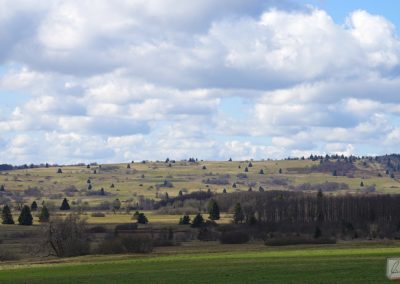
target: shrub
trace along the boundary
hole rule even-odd
[[[106,233],[107,231],[107,229],[103,226],[93,226],[95,227],[91,227],[88,231],[90,233]]]
[[[220,242],[223,244],[240,244],[247,243],[249,240],[249,235],[243,232],[237,231],[231,231],[229,232],[223,232],[220,237]]]
[[[264,244],[270,246],[284,246],[291,245],[310,244],[334,244],[336,243],[336,239],[332,238],[317,238],[295,237],[281,237],[283,238],[275,239],[269,239],[265,240]]]
[[[138,227],[139,226],[135,223],[127,223],[123,224],[120,224],[116,225],[115,229],[113,230],[115,230],[115,234],[117,235],[119,231],[129,231],[136,230]]]
[[[43,236],[43,248],[48,250],[49,254],[53,254],[59,257],[64,257],[84,255],[89,253],[90,245],[88,235],[87,223],[77,215],[70,214],[64,219],[56,219],[52,220],[44,227]]]
[[[105,240],[99,244],[98,249],[97,247],[97,252],[101,254],[109,254],[132,253],[148,253],[152,252],[153,248],[153,241],[150,236],[146,235],[132,235],[134,236],[129,236],[111,239],[112,240]]]
[[[180,218],[179,225],[189,225],[190,223],[190,216],[188,215],[184,215],[184,216]]]
[[[121,254],[126,252],[126,250],[122,243],[120,239],[116,238],[118,239],[104,240],[98,245],[96,252],[99,254]]]
[[[18,260],[18,259],[17,255],[12,252],[8,250],[1,249],[0,252],[0,262],[5,261],[7,261]]]
[[[214,241],[218,240],[219,235],[214,229],[206,227],[203,227],[202,229],[201,227],[198,233],[198,237],[197,235],[198,240],[203,241]]]
[[[106,215],[104,213],[100,212],[95,212],[90,215],[93,217],[106,217]]]

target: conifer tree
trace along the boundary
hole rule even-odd
[[[18,219],[19,224],[27,226],[32,225],[33,218],[29,206],[25,205],[24,206],[21,211],[20,215]]]
[[[48,210],[46,206],[43,206],[40,213],[39,218],[39,222],[48,222],[50,217],[49,211]]]
[[[234,217],[233,215],[234,223],[237,224],[242,223],[244,219],[244,214],[241,207],[240,203],[238,203],[235,205],[234,212]]]
[[[1,217],[2,219],[2,224],[14,224],[14,221],[12,216],[11,211],[8,205],[5,205],[3,208]]]
[[[199,213],[198,213],[193,220],[191,227],[195,228],[198,227],[202,226],[204,224],[204,220],[203,216]]]
[[[184,215],[184,216],[180,218],[179,225],[189,225],[190,223],[190,219],[189,215]]]
[[[38,206],[36,202],[37,201],[33,201],[31,205],[31,211],[36,211],[38,207]]]
[[[60,208],[60,210],[70,210],[70,206],[67,199],[68,198],[64,198],[64,199]]]
[[[216,201],[212,199],[212,200],[209,201],[208,206],[209,219],[212,220],[219,220],[220,218],[220,210],[218,205]]]
[[[147,224],[148,222],[148,220],[144,213],[139,213],[139,215],[137,217],[137,223],[142,224]]]

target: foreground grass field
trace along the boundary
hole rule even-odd
[[[244,246],[234,249],[228,246],[224,248],[232,252],[223,251],[223,246],[217,251],[200,252],[196,251],[165,252],[147,256],[140,255],[81,258],[74,259],[73,262],[54,264],[50,263],[44,264],[9,266],[0,267],[0,283],[390,283],[385,276],[386,257],[400,256],[400,247],[393,245],[364,246],[360,245],[350,247],[332,246],[272,248],[260,247],[260,251]]]

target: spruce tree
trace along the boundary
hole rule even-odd
[[[31,211],[36,211],[38,207],[38,206],[36,202],[37,201],[33,201],[31,205]]]
[[[67,198],[64,198],[64,199],[60,208],[60,210],[70,210],[70,206],[68,202]]]
[[[203,216],[199,213],[198,213],[193,220],[191,227],[195,228],[198,227],[202,226],[204,224],[204,220]]]
[[[237,203],[235,206],[234,210],[234,214],[233,219],[235,224],[238,224],[243,222],[244,218],[244,214],[241,207],[240,203]]]
[[[27,226],[32,225],[33,218],[29,206],[25,205],[24,206],[21,211],[20,215],[18,219],[19,224]]]
[[[50,217],[49,211],[48,210],[46,206],[43,206],[40,213],[39,218],[39,222],[48,222]]]
[[[12,216],[11,211],[8,205],[5,205],[3,208],[1,217],[2,219],[2,224],[14,224],[14,221]]]
[[[0,185],[0,191],[4,192],[5,191],[5,187],[2,183],[2,185]]]
[[[148,222],[148,220],[144,213],[139,213],[139,215],[137,217],[137,223],[142,224],[147,224]]]
[[[209,201],[208,206],[209,219],[212,220],[219,220],[220,218],[220,210],[218,205],[216,201],[212,199],[212,200]]]
[[[184,215],[184,216],[180,218],[179,225],[189,225],[190,223],[190,219],[189,215]]]

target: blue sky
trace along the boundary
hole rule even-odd
[[[197,157],[201,159],[261,159],[331,153],[364,155],[396,152],[400,134],[400,58],[399,19],[400,3],[396,1],[260,0],[167,0],[97,1],[95,6],[88,0],[55,0],[51,6],[44,0],[34,2],[18,0],[0,2],[0,24],[0,163],[33,163],[120,162],[134,160]]]

